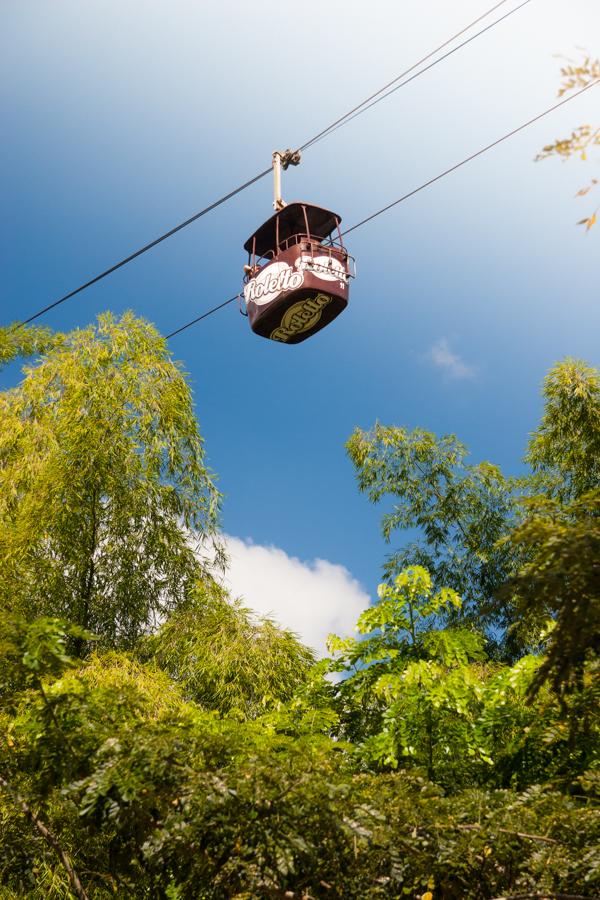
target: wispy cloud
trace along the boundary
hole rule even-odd
[[[455,353],[451,348],[448,339],[443,337],[432,346],[426,355],[427,359],[435,365],[440,370],[450,377],[457,380],[473,378],[476,373],[476,369],[461,358],[459,354]]]
[[[295,632],[301,640],[321,655],[325,654],[325,639],[330,632],[342,635],[353,634],[356,621],[361,611],[369,605],[370,598],[345,567],[322,559],[303,561],[274,546],[262,546],[230,536],[225,538],[229,561],[225,582],[233,596],[241,597],[246,605],[259,614],[271,614],[276,621]]]

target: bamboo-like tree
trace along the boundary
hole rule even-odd
[[[214,538],[220,497],[206,464],[203,444],[194,412],[191,392],[180,367],[172,360],[164,339],[147,323],[128,313],[118,320],[105,313],[95,325],[55,339],[40,359],[25,369],[21,384],[0,396],[0,605],[30,617],[56,615],[98,635],[101,646],[128,647],[168,612],[184,603],[191,584],[207,572],[207,540]],[[5,337],[7,357],[23,350]]]

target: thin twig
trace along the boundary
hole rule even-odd
[[[562,843],[557,840],[544,836],[525,833],[504,828],[496,828],[490,826],[491,830],[525,839],[552,844],[557,844]],[[481,830],[482,826],[477,824],[457,824],[455,827],[460,830]]]
[[[527,833],[512,830],[504,828],[495,828],[490,824],[490,830],[495,832],[502,833],[525,839],[557,845],[557,844],[565,843],[549,837]],[[434,824],[429,826],[436,830],[482,830],[483,826],[479,824],[457,824],[450,825]]]

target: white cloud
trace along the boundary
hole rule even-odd
[[[322,655],[326,654],[325,643],[327,635],[332,632],[343,636],[353,634],[356,621],[361,611],[369,605],[370,598],[345,567],[322,559],[305,562],[274,546],[261,546],[228,535],[225,540],[230,562],[224,581],[234,597],[241,597],[246,605],[261,615],[271,615],[280,624],[293,630],[302,641]]]
[[[437,367],[450,377],[456,379],[465,379],[472,378],[475,374],[475,368],[467,363],[457,354],[451,348],[447,338],[440,338],[431,348],[427,354],[427,358]]]

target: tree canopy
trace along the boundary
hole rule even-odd
[[[328,659],[318,659],[292,633],[228,596],[210,562],[218,551],[218,498],[184,375],[153,327],[129,314],[119,320],[103,315],[95,326],[66,335],[4,334],[5,361],[27,353],[42,354],[25,368],[22,382],[0,398],[0,899],[211,898],[417,898],[435,900],[597,897],[600,890],[598,611],[600,373],[572,359],[556,365],[545,380],[543,418],[529,440],[526,476],[512,479],[491,462],[472,463],[459,438],[382,424],[353,434],[347,445],[360,489],[375,503],[392,502],[381,523],[386,540],[416,529],[421,537],[394,550],[386,562],[377,597],[358,618],[356,635],[330,636]]]
[[[34,365],[27,368],[21,385],[0,395],[0,604],[28,615],[57,615],[95,633],[106,646],[133,646],[137,638],[183,601],[202,569],[201,554],[205,541],[215,535],[220,497],[205,463],[204,449],[194,413],[191,394],[182,371],[170,358],[164,340],[150,326],[128,314],[118,322],[109,315],[101,316],[97,325],[65,335]],[[31,338],[29,346],[37,348],[37,338]]]

